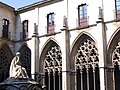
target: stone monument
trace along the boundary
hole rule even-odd
[[[21,53],[17,52],[15,57],[12,59],[9,72],[9,78],[7,78],[4,82],[0,83],[0,90],[43,90],[42,85],[32,79],[28,77],[26,69],[23,67],[22,66],[20,60],[20,54]]]
[[[10,66],[10,70],[9,73],[10,77],[19,78],[28,78],[28,76],[25,68],[23,67],[22,66],[20,60],[20,54],[21,53],[17,52],[15,57],[13,59]]]

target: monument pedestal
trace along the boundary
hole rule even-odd
[[[39,90],[43,90],[41,85],[33,80],[34,79],[26,78],[19,78],[9,77],[11,78],[7,78],[4,82],[0,83],[0,89],[3,90],[37,90],[35,89]]]
[[[42,90],[46,87],[44,87],[40,84],[32,79],[28,77],[26,69],[24,67],[23,68],[21,63],[20,60],[20,54],[21,53],[17,52],[15,57],[13,59],[10,66],[10,71],[9,71],[10,73],[10,77],[5,80],[4,82],[0,83],[0,90]]]

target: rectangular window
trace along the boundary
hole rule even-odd
[[[87,25],[88,18],[87,17],[87,5],[86,4],[82,4],[78,6],[78,16],[79,26],[81,26],[82,27]]]
[[[49,13],[47,16],[47,32],[48,34],[53,33],[54,33],[55,29],[55,24],[54,15],[56,14],[52,13]]]
[[[120,0],[115,0],[115,4],[116,12],[116,18],[120,18]]]
[[[28,37],[28,20],[24,20],[23,23],[23,39],[29,38]]]
[[[9,30],[8,32],[9,26],[9,20],[5,19],[3,19],[2,23],[3,21],[3,26],[2,37],[7,38],[8,38],[8,34]]]

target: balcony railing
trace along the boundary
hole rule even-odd
[[[115,19],[120,19],[120,10],[114,10],[114,15]]]
[[[78,20],[79,24],[79,27],[84,27],[88,25],[88,18],[82,18],[84,19],[80,19]]]
[[[55,25],[52,25],[50,23],[47,29],[47,33],[50,34],[55,32]]]

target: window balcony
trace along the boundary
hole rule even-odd
[[[47,29],[47,34],[50,34],[55,32],[55,25],[54,24],[52,25],[49,24],[48,28]]]
[[[120,10],[114,10],[114,15],[115,19],[120,19]]]
[[[78,20],[79,27],[84,27],[88,26],[88,18],[83,18]]]

